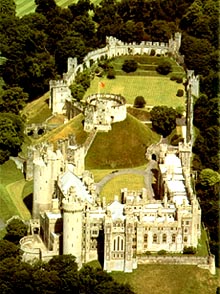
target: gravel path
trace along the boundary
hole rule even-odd
[[[150,170],[157,168],[157,162],[153,160],[151,160],[147,165],[146,169],[145,170],[127,169],[120,170],[116,170],[109,174],[104,177],[100,182],[96,183],[96,190],[97,194],[99,194],[104,185],[109,181],[119,175],[126,174],[133,174],[145,176],[144,177],[145,188],[147,189],[147,194],[149,199],[153,199],[154,197],[154,192],[152,187],[153,175],[152,171]]]

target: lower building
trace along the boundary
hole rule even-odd
[[[185,247],[197,247],[201,232],[201,212],[199,204],[191,185],[190,161],[191,151],[190,144],[181,143],[175,148],[162,143],[154,156],[157,174],[154,186],[155,196],[152,196],[146,187],[140,187],[140,191],[129,191],[125,188],[121,190],[121,195],[115,197],[113,202],[107,204],[103,196],[102,200],[96,192],[96,187],[92,174],[83,170],[81,162],[81,174],[74,174],[74,167],[78,171],[77,167],[69,163],[64,151],[60,152],[54,152],[49,148],[50,158],[44,148],[44,154],[38,153],[38,159],[33,159],[38,171],[35,175],[34,182],[37,187],[35,201],[44,205],[34,205],[36,218],[31,221],[31,229],[32,235],[25,237],[21,240],[21,248],[24,253],[24,260],[30,260],[36,258],[47,260],[58,254],[73,254],[80,267],[84,263],[94,260],[99,260],[105,270],[109,272],[114,271],[121,271],[130,272],[137,267],[137,257],[150,252],[158,252],[162,250],[174,253],[181,253]],[[74,155],[70,161],[74,163]],[[150,159],[153,154],[148,154]],[[44,189],[41,191],[41,183]],[[48,183],[48,190],[45,188]]]

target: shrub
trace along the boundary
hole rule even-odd
[[[158,250],[158,255],[166,255],[167,251],[166,253],[166,250],[160,250],[159,252]]]
[[[146,102],[143,96],[137,96],[135,99],[134,103],[134,107],[139,108],[144,108],[146,103]]]
[[[180,135],[174,134],[176,135],[173,135],[170,141],[170,144],[174,146],[178,146],[179,142],[183,142],[183,137],[182,139],[181,135]]]
[[[184,90],[182,89],[178,89],[176,96],[181,97],[184,95]]]
[[[137,69],[138,65],[136,61],[134,60],[125,60],[123,65],[122,66],[122,70],[126,72],[126,73],[135,72]]]
[[[170,62],[168,61],[164,61],[162,62],[156,67],[156,71],[161,74],[163,75],[167,75],[168,73],[172,72],[172,66]]]
[[[182,83],[183,82],[183,78],[180,76],[176,75],[172,75],[170,78],[170,80],[175,81],[178,83]]]
[[[192,246],[186,247],[188,246],[184,246],[183,253],[184,254],[196,254],[196,248]]]
[[[150,56],[155,56],[156,51],[154,50],[156,49],[151,49],[150,54]]]
[[[146,255],[151,255],[151,252],[150,251],[146,251]]]
[[[178,77],[176,80],[177,83],[182,83],[183,82],[183,78],[182,77]]]
[[[107,78],[110,79],[115,79],[115,72],[113,68],[109,68],[107,75]]]
[[[95,75],[99,77],[102,77],[103,73],[103,69],[101,67],[97,67],[95,70]]]

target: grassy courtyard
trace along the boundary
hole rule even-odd
[[[106,203],[109,203],[113,201],[115,196],[117,195],[120,201],[121,189],[126,188],[129,190],[134,191],[140,191],[142,187],[145,187],[144,181],[144,177],[139,175],[132,174],[123,174],[112,179],[105,185],[101,191],[100,196],[103,197],[103,195],[106,199]]]
[[[185,97],[177,97],[176,94],[178,89],[183,89],[183,85],[170,80],[168,77],[158,76],[145,76],[147,77],[139,76],[134,76],[130,75],[118,76],[116,74],[116,79],[110,80],[105,77],[101,78],[95,77],[85,95],[86,97],[94,93],[109,93],[120,94],[126,98],[127,104],[132,104],[133,106],[134,101],[137,96],[143,96],[146,102],[146,106],[165,105],[169,107],[185,106]],[[105,82],[105,87],[101,88],[98,86],[100,81]]]

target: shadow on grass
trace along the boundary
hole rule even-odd
[[[23,199],[23,201],[25,205],[29,211],[32,216],[33,201],[33,193],[32,193],[28,195]]]

